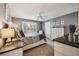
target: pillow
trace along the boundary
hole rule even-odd
[[[30,37],[24,39],[24,43],[28,44],[32,44],[33,42],[32,38]]]
[[[39,37],[40,36],[36,36],[31,39],[33,39],[33,43],[38,42],[40,40]]]

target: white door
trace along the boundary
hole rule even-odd
[[[50,39],[50,20],[49,22],[45,22],[45,33],[46,37]]]

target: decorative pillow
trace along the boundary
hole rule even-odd
[[[25,37],[24,42],[27,44],[32,44],[33,42],[32,38],[30,37],[26,38]]]
[[[39,36],[36,36],[31,39],[33,39],[33,43],[40,41],[39,40]]]

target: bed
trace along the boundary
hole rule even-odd
[[[35,47],[45,43],[44,39],[40,40],[39,35],[41,34],[35,33],[27,33],[29,34],[25,34],[24,45],[23,50],[27,50]]]

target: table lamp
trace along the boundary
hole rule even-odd
[[[12,41],[11,38],[15,36],[15,34],[14,29],[6,28],[8,29],[1,29],[1,38],[6,38],[8,39],[5,41],[10,42]]]

